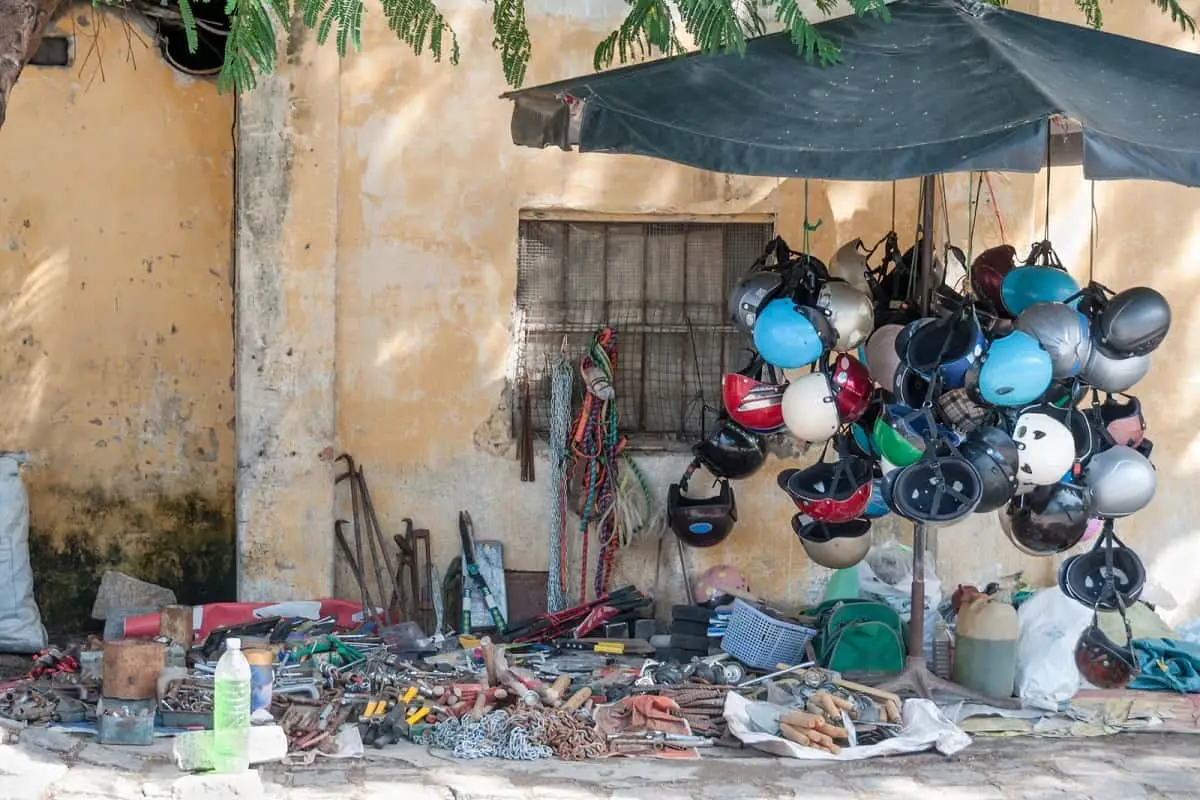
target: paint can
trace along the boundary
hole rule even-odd
[[[251,649],[244,652],[250,666],[251,674],[251,714],[263,708],[269,711],[271,703],[273,690],[273,671],[275,659],[275,653],[269,650],[261,649]]]

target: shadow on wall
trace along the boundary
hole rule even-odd
[[[81,491],[63,487],[47,487],[45,506],[53,508],[53,520],[40,520],[34,503],[30,534],[30,549],[36,597],[45,624],[52,633],[73,633],[94,628],[90,613],[103,572],[111,568],[174,590],[181,604],[235,600],[233,487],[222,490],[216,500],[192,493],[175,496],[162,495],[136,500],[110,495],[99,490]]]

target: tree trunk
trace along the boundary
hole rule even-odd
[[[64,5],[64,0],[0,0],[0,128],[4,123],[10,94],[25,65],[37,50],[47,26]]]

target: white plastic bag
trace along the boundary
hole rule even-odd
[[[29,461],[25,453],[0,453],[0,585],[9,587],[0,594],[0,652],[17,653],[36,653],[47,647],[47,637],[33,593],[33,578],[28,549],[29,525],[28,497],[20,475],[20,467]]]
[[[1016,679],[1016,687],[1023,706],[1057,712],[1061,704],[1071,699],[1080,688],[1081,678],[1074,661],[1074,652],[1079,636],[1091,622],[1091,611],[1065,595],[1055,586],[1039,590],[1018,609],[1019,627]]]
[[[903,621],[907,622],[911,620],[912,560],[912,549],[895,540],[890,540],[881,544],[872,546],[866,558],[857,565],[860,596],[885,603],[896,611]],[[931,555],[926,551],[925,566],[925,610],[923,638],[926,659],[932,661],[932,639],[939,614],[938,610],[942,597],[940,584]]]

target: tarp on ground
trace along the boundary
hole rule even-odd
[[[1043,166],[1050,118],[1064,116],[1082,124],[1084,176],[1097,180],[1143,178],[1200,187],[1200,55],[965,0],[900,0],[890,5],[891,21],[853,16],[819,23],[820,30],[842,48],[843,62],[826,68],[804,60],[785,33],[750,40],[744,54],[696,54],[640,64],[506,94],[515,102],[511,131],[515,144],[649,156],[714,171],[748,175],[856,180],[887,180],[969,170],[1035,172]]]

